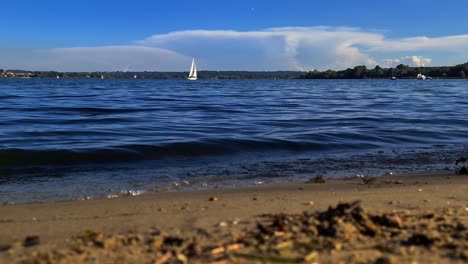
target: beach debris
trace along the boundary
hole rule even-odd
[[[91,230],[86,230],[82,233],[82,237],[88,239],[95,239],[93,238],[97,237],[97,233]]]
[[[457,165],[461,164],[462,167],[457,171],[459,173],[457,174],[464,175],[468,175],[468,169],[465,164],[467,162],[467,158],[466,157],[462,157],[458,159],[457,158],[455,165]]]
[[[222,221],[218,223],[217,226],[222,227],[227,227],[228,225],[229,224],[225,221]]]
[[[153,263],[157,264],[164,264],[168,262],[173,256],[172,252],[169,251],[167,252],[160,258]]]
[[[9,250],[11,247],[11,245],[7,244],[0,244],[0,252]]]
[[[124,196],[122,197],[131,196],[138,196],[145,192],[144,191],[136,190],[124,190],[120,192],[119,196]]]
[[[377,264],[389,264],[393,263],[389,257],[383,256],[382,257],[378,257],[375,261],[374,263]]]
[[[376,177],[364,175],[356,175],[356,177],[360,180],[362,184],[371,184],[375,182],[376,181]]]
[[[219,199],[216,197],[211,197],[210,196],[209,201],[213,202],[217,202]]]
[[[30,247],[35,246],[40,244],[40,240],[39,236],[31,235],[33,236],[28,236],[24,239],[23,244],[24,247]]]
[[[237,225],[241,223],[241,219],[237,217],[233,220],[232,219],[232,224],[235,225]]]
[[[326,182],[326,178],[322,175],[317,175],[319,176],[316,176],[306,181],[305,183],[324,183]]]
[[[401,180],[387,180],[383,182],[386,184],[403,184],[403,181]]]
[[[258,216],[256,224],[240,230],[233,230],[231,225],[224,221],[230,228],[216,229],[216,237],[206,231],[191,233],[177,232],[170,234],[158,229],[153,229],[145,233],[134,231],[122,234],[106,234],[88,230],[63,248],[24,256],[31,263],[48,263],[52,262],[69,263],[81,257],[95,262],[144,263],[312,263],[347,263],[351,262],[368,263],[410,263],[414,261],[425,263],[417,257],[435,256],[437,260],[444,257],[448,262],[466,262],[468,258],[468,229],[458,217],[466,207],[441,209],[436,211],[413,214],[408,211],[374,214],[367,212],[358,201],[347,203],[340,203],[322,211],[307,211],[297,214],[265,214]],[[141,257],[138,261],[132,261],[135,256]]]
[[[314,205],[314,201],[309,201],[305,203],[306,205],[313,206]]]

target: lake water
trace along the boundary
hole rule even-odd
[[[455,170],[454,160],[468,153],[468,82],[464,80],[434,80],[428,81],[400,80],[201,80],[193,82],[182,80],[0,79],[0,202],[22,202],[76,199],[86,197],[106,197],[130,191],[147,191],[157,189],[193,189],[252,185],[270,182],[301,181],[317,175],[340,177],[361,174],[372,175],[429,170]]]

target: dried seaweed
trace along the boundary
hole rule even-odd
[[[391,259],[380,255],[385,254],[405,256],[409,252],[437,249],[439,257],[462,261],[468,260],[468,230],[456,217],[456,212],[430,213],[415,215],[400,213],[371,214],[362,209],[360,201],[349,203],[342,203],[319,212],[304,212],[300,214],[268,214],[260,215],[255,226],[235,236],[226,236],[222,241],[212,241],[206,230],[193,236],[170,235],[158,230],[142,234],[135,232],[118,235],[107,235],[98,232],[86,231],[72,242],[65,251],[50,251],[34,255],[34,263],[46,263],[65,262],[72,256],[88,256],[95,254],[97,260],[100,252],[120,252],[126,256],[132,256],[136,250],[146,262],[159,263],[229,263],[234,262],[285,263],[329,262],[325,258],[335,251],[347,252],[345,262],[355,262],[352,252],[373,250],[381,253],[371,262],[388,264]]]

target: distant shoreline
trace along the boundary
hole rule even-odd
[[[468,62],[454,66],[422,67],[411,67],[401,64],[393,68],[383,68],[376,66],[372,70],[363,65],[357,66],[345,70],[305,71],[198,71],[198,78],[201,79],[389,79],[393,77],[400,79],[415,79],[418,73],[424,74],[428,77],[436,79],[466,79],[468,72]],[[115,79],[187,79],[188,72],[134,71],[130,72],[115,71],[111,72],[100,71],[90,72],[75,72],[41,71],[8,70],[0,69],[0,78],[68,78]]]

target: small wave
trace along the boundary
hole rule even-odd
[[[0,100],[5,99],[13,99],[20,98],[23,96],[17,95],[0,95]]]
[[[158,108],[147,108],[143,109],[139,108],[115,108],[93,107],[28,107],[24,108],[17,108],[16,111],[29,112],[71,112],[85,114],[113,114],[130,113],[146,111],[158,110]]]
[[[330,142],[324,143],[309,141],[301,142],[275,139],[267,140],[221,139],[211,139],[211,140],[184,142],[178,142],[161,145],[125,145],[96,149],[48,149],[40,150],[18,149],[4,149],[0,150],[0,166],[9,167],[21,167],[41,165],[72,165],[83,164],[127,162],[168,158],[178,156],[187,156],[191,157],[213,155],[226,155],[244,152],[283,151],[321,151],[342,148],[354,149],[355,148],[363,148],[363,143],[358,146],[353,146],[349,144],[332,143]]]

